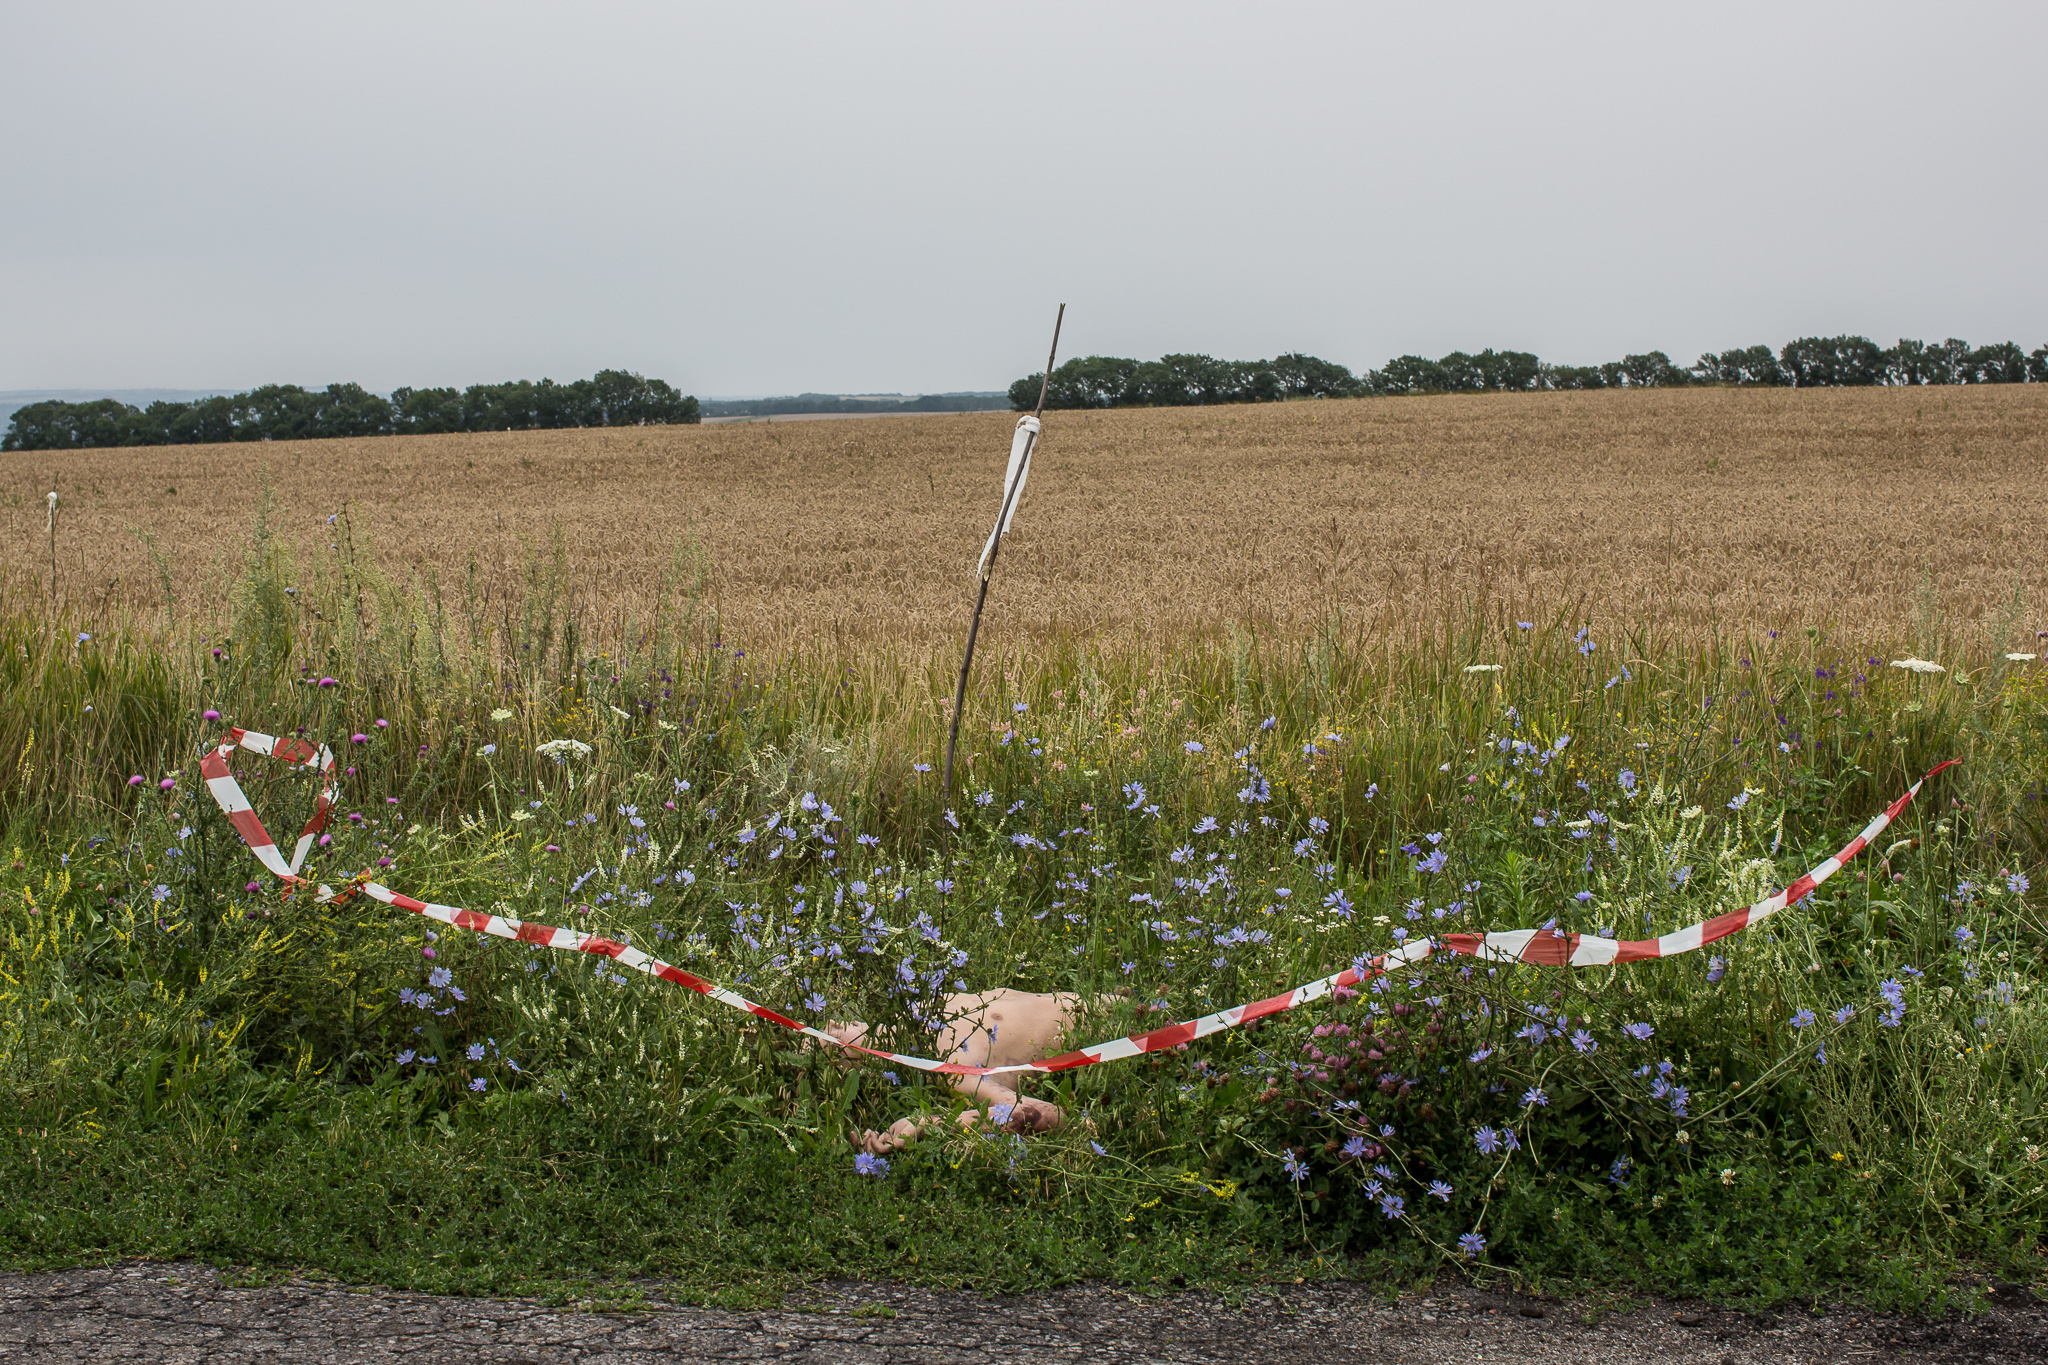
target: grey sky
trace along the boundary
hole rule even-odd
[[[456,384],[631,367],[700,394],[996,388],[1040,365],[1056,303],[1070,305],[1063,355],[1200,351],[1240,359],[1302,349],[1363,369],[1396,354],[1501,345],[1581,364],[1657,347],[1675,356],[1814,333],[2048,342],[2047,8],[2037,3],[1276,5],[678,4],[0,4],[0,387]]]

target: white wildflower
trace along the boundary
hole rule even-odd
[[[572,753],[582,756],[587,756],[593,752],[591,746],[579,740],[565,738],[545,742],[537,746],[535,751],[538,755],[559,758]]]
[[[1892,661],[1890,666],[1921,674],[1935,674],[1947,672],[1944,666],[1914,657],[1909,657],[1905,659]]]
[[[1496,664],[1478,664],[1467,666],[1462,670],[1466,673],[1482,673],[1502,671],[1503,665]]]
[[[511,813],[510,818],[515,822],[525,822],[533,818],[530,811],[522,810],[516,810]]]
[[[2004,656],[2008,661],[2019,662],[2026,662],[2035,660],[2038,656],[2034,653],[2009,652]]]
[[[622,719],[632,719],[631,713],[615,706],[609,706],[608,709],[616,716]]]
[[[502,722],[511,719],[514,714],[511,710],[504,708],[496,708],[490,714],[490,719],[496,722]]]

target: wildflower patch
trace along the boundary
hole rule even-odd
[[[417,900],[375,882],[365,871],[338,891],[321,884],[315,898],[325,903],[360,895],[459,928],[543,947],[601,956],[835,1047],[846,1046],[917,1070],[948,1075],[991,1075],[1020,1072],[1055,1072],[1162,1051],[1312,1003],[1338,990],[1350,990],[1401,965],[1412,965],[1430,958],[1438,943],[1421,936],[1340,971],[1267,998],[1037,1061],[981,1067],[883,1051],[844,1041],[623,943],[597,935]],[[238,728],[230,730],[200,764],[208,789],[257,858],[289,888],[306,884],[297,871],[331,815],[335,790],[333,754],[325,746],[294,738],[282,739]],[[1499,961],[1561,966],[1607,965],[1674,956],[1730,936],[1805,898],[1860,853],[1898,817],[1926,782],[1958,760],[1938,764],[1879,814],[1839,852],[1776,893],[1745,907],[1649,940],[1628,941],[1545,928],[1443,936],[1441,946],[1455,953]],[[317,770],[322,782],[315,809],[287,862],[229,770],[229,759],[238,747]]]

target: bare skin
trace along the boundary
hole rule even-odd
[[[1006,990],[949,995],[945,1013],[950,1022],[938,1037],[938,1057],[973,1066],[1003,1066],[1039,1060],[1056,1053],[1081,999],[1073,993],[1040,993]],[[1059,1127],[1065,1117],[1057,1106],[1022,1096],[1000,1077],[948,1075],[946,1081],[972,1101],[991,1110],[1008,1106],[1004,1127],[1015,1132],[1045,1132]],[[856,1144],[869,1153],[881,1155],[893,1152],[944,1121],[934,1117],[899,1120],[883,1132],[868,1130],[854,1137]],[[825,1031],[844,1043],[862,1043],[870,1027],[863,1021],[825,1024]],[[983,1108],[970,1108],[958,1117],[963,1128],[982,1122]]]

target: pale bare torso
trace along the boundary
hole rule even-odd
[[[941,1060],[973,1066],[1002,1066],[1041,1060],[1056,1053],[1081,999],[1077,994],[1000,990],[951,995],[945,1004],[948,1023],[938,1036],[936,1054]],[[990,1111],[990,1118],[1015,1131],[1048,1131],[1063,1122],[1061,1110],[1045,1101],[1019,1097],[1009,1077],[947,1076],[950,1085]],[[854,1138],[866,1151],[881,1154],[897,1150],[939,1120],[902,1119],[881,1134],[870,1130]],[[862,1021],[827,1024],[824,1030],[847,1044],[863,1042],[869,1027]],[[982,1122],[981,1109],[970,1109],[959,1117],[963,1127]]]

